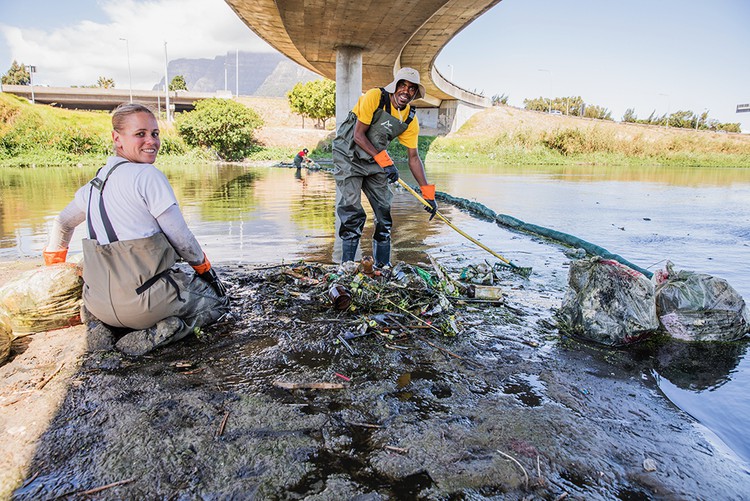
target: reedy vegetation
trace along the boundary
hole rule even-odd
[[[619,124],[611,121],[566,117],[553,117],[545,114],[499,106],[476,114],[457,132],[430,142],[429,158],[484,162],[489,161],[513,164],[574,164],[704,166],[750,167],[750,136],[746,135],[632,124]]]

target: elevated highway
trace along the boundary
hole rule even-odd
[[[33,102],[73,109],[102,110],[112,110],[121,103],[130,101],[131,91],[126,89],[55,87],[20,85],[1,85],[2,92],[10,93],[31,100],[33,95]],[[197,100],[219,97],[227,97],[231,98],[231,94],[220,91],[213,93],[182,91],[169,91],[170,108],[174,111],[189,111],[194,108],[194,104]],[[162,91],[135,90],[131,92],[133,101],[149,105],[156,109],[166,109],[166,94]]]
[[[425,98],[414,103],[419,108],[420,124],[433,132],[447,132],[458,127],[474,112],[490,106],[490,99],[456,86],[441,75],[435,66],[435,61],[442,48],[460,31],[501,0],[227,0],[228,4],[249,28],[276,49],[302,66],[337,82],[337,117],[342,117],[350,110],[363,90],[386,85],[400,67],[412,67],[418,70],[427,91]]]

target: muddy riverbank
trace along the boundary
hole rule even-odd
[[[552,320],[563,290],[541,290],[523,278],[509,273],[500,283],[507,295],[504,306],[479,303],[456,304],[453,314],[462,331],[453,338],[416,328],[403,337],[374,332],[342,343],[337,336],[350,334],[357,317],[331,309],[322,298],[269,279],[271,271],[230,264],[219,269],[232,288],[234,317],[205,331],[207,340],[190,339],[134,360],[109,351],[81,355],[69,374],[60,373],[44,388],[66,389],[57,412],[38,442],[13,495],[14,499],[49,499],[76,494],[100,498],[395,499],[740,499],[750,488],[747,464],[708,441],[694,421],[661,396],[651,374],[659,360],[676,359],[680,347],[664,343],[627,350],[606,350],[561,337]],[[8,372],[29,352],[48,349],[35,341],[0,370]],[[80,328],[51,333],[68,339],[72,352],[83,337]],[[24,399],[0,405],[3,419],[23,405]],[[335,389],[288,388],[289,383],[325,383]],[[14,450],[19,438],[5,431],[3,451]]]

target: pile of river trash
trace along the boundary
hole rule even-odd
[[[502,270],[485,263],[464,267],[455,279],[430,257],[433,266],[410,265],[402,262],[380,269],[374,268],[372,257],[366,256],[361,261],[338,264],[324,264],[301,261],[297,263],[266,267],[262,273],[264,294],[275,299],[277,307],[293,302],[300,311],[300,316],[322,312],[345,323],[348,328],[340,340],[344,344],[349,339],[376,332],[391,339],[413,332],[429,332],[453,337],[463,329],[455,314],[457,306],[468,303],[503,304],[503,293],[495,284]],[[82,299],[81,265],[66,263],[29,271],[0,288],[0,364],[9,358],[12,341],[18,337],[79,324]]]
[[[457,307],[469,303],[503,304],[503,293],[495,284],[499,271],[487,264],[471,265],[451,274],[433,260],[433,266],[420,266],[399,262],[392,267],[378,269],[373,266],[372,257],[366,256],[360,262],[352,261],[337,265],[305,262],[269,268],[264,275],[264,295],[276,294],[278,306],[293,301],[311,313],[324,311],[339,319],[348,326],[340,342],[376,332],[391,339],[411,333],[425,331],[454,337],[462,331],[460,319],[456,315]]]

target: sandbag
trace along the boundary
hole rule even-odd
[[[750,314],[744,300],[731,286],[726,280],[706,274],[683,270],[675,272],[672,263],[668,262],[665,270],[658,272],[655,277],[657,283],[655,295],[657,314],[663,328],[674,338],[687,341],[730,341],[739,339],[750,333]]]
[[[80,309],[82,302],[82,281],[79,267],[70,263],[63,263],[25,272],[0,288],[0,307],[4,308],[9,315],[13,336],[18,337],[44,331],[80,324]]]
[[[569,287],[565,294],[562,305],[558,313],[558,325],[564,332],[606,345],[613,346],[625,345],[644,339],[654,333],[659,327],[654,298],[654,284],[642,274],[616,261],[597,257],[574,261],[571,265],[569,273]]]
[[[4,309],[0,308],[0,365],[6,361],[10,353],[11,345],[13,337],[12,336],[12,330],[9,316]]]

